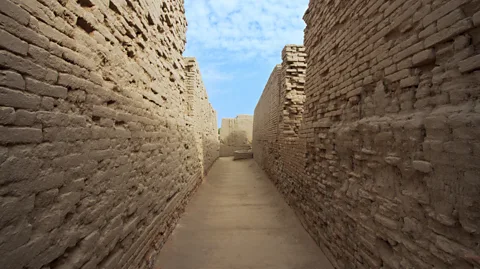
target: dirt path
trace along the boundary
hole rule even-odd
[[[234,161],[230,158],[221,158],[215,163],[206,180],[199,189],[188,206],[184,215],[157,259],[156,268],[167,269],[321,269],[334,269],[321,251],[303,228],[293,212],[288,206],[270,181],[253,160]]]

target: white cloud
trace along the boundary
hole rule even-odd
[[[287,44],[301,44],[303,40],[303,32],[305,25],[302,18],[308,4],[308,0],[185,0],[187,18],[189,23],[187,35],[187,54],[194,56],[201,54],[208,54],[213,61],[243,61],[251,59],[259,59],[266,60],[274,64],[280,61],[281,50]]]

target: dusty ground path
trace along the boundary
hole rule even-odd
[[[187,207],[186,212],[159,255],[155,268],[168,269],[322,269],[333,269],[328,260],[303,228],[293,212],[286,203],[270,181],[253,160],[234,161],[230,158],[221,158],[215,163],[206,180],[201,186]]]

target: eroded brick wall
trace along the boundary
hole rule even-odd
[[[279,156],[277,145],[278,136],[281,111],[280,97],[281,77],[281,65],[277,65],[272,72],[263,92],[257,104],[254,112],[253,135],[252,148],[255,161],[270,175],[272,179],[276,179],[274,175],[277,160]]]
[[[480,264],[474,257],[480,256],[480,149],[480,2],[472,0],[384,0],[312,1],[304,17],[306,22],[305,41],[307,60],[304,112],[297,138],[282,122],[290,113],[284,111],[293,105],[280,98],[280,102],[273,102],[278,95],[278,67],[274,72],[255,110],[254,151],[256,160],[269,174],[301,217],[308,230],[337,268],[477,268]],[[303,150],[282,145],[282,132],[284,137],[307,143]],[[278,118],[278,130],[268,124]],[[303,165],[305,174],[297,169]]]
[[[195,58],[186,58],[185,62],[187,73],[187,87],[189,95],[191,95],[190,99],[192,106],[188,108],[189,110],[189,114],[193,116],[193,123],[198,142],[196,143],[200,159],[204,161],[202,163],[204,172],[206,173],[219,156],[220,145],[219,141],[217,123],[217,114],[208,100],[207,92],[204,85],[198,64]]]
[[[281,191],[286,194],[290,204],[296,204],[291,201],[299,199],[298,195],[303,195],[297,191],[305,174],[305,140],[300,131],[305,98],[304,89],[306,68],[305,47],[296,45],[287,45],[282,52],[282,64],[275,67],[271,75],[256,107],[254,116],[253,149],[255,160],[267,173]]]
[[[193,124],[196,113],[189,115],[185,67],[182,55],[185,43],[186,20],[181,0],[156,1],[106,0],[0,0],[0,263],[1,268],[149,268],[154,252],[162,246],[183,207],[186,198],[200,181],[203,172],[201,156],[213,151],[198,152],[199,135],[210,136],[213,129]],[[204,95],[200,107],[209,107],[204,111],[208,125],[216,120]],[[205,167],[214,160],[209,157]]]
[[[223,118],[220,131],[220,156],[224,157],[233,156],[235,150],[246,150],[250,149],[252,144],[253,126],[253,116],[249,115],[239,115],[235,118]]]
[[[480,228],[480,100],[480,2],[472,0],[384,0],[312,1],[304,17],[306,22],[305,41],[308,56],[303,119],[298,138],[306,140],[305,161],[305,173],[293,179],[296,191],[282,184],[277,184],[300,214],[307,228],[337,268],[478,268],[479,262],[470,256],[479,256]],[[266,97],[262,96],[256,113],[266,109]],[[282,160],[281,152],[278,157],[284,170],[290,169],[292,164]],[[285,177],[277,176],[274,181],[284,181]],[[257,123],[254,135],[261,134]],[[280,147],[273,147],[273,152],[278,152]]]

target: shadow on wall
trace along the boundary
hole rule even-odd
[[[235,150],[246,150],[251,149],[251,142],[249,139],[246,131],[233,131],[224,139],[220,141],[220,156],[223,157],[233,156]]]

